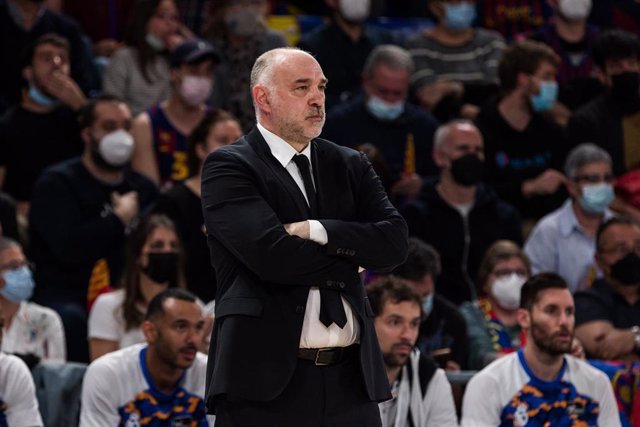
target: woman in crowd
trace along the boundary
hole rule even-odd
[[[188,166],[191,176],[186,180],[175,185],[169,190],[160,196],[157,210],[169,216],[175,223],[184,246],[186,257],[186,276],[189,290],[195,294],[204,302],[209,302],[214,299],[216,290],[215,272],[211,266],[209,251],[204,230],[204,222],[201,203],[201,177],[202,165],[208,154],[221,147],[233,143],[242,135],[239,122],[232,116],[224,110],[215,110],[205,116],[190,135],[187,144],[187,158]]]
[[[138,226],[129,238],[121,289],[100,295],[91,309],[88,328],[90,357],[92,361],[102,355],[133,344],[144,342],[141,326],[148,303],[155,295],[170,287],[186,287],[182,265],[183,254],[175,227],[172,221],[164,215],[151,215]]]
[[[153,105],[169,97],[170,90],[168,52],[181,39],[178,33],[179,25],[177,8],[174,0],[138,0],[132,11],[128,29],[125,38],[126,46],[116,51],[111,58],[104,74],[103,81],[103,89],[106,94],[114,95],[123,100],[130,106],[133,115],[143,112]]]
[[[480,369],[500,356],[517,350],[521,345],[521,332],[516,316],[520,301],[520,289],[531,273],[529,261],[522,249],[512,241],[500,240],[489,247],[480,265],[476,282],[480,296],[476,301],[463,303],[460,308],[467,324],[470,343],[469,365],[470,369]]]

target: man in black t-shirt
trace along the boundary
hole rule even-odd
[[[124,246],[127,233],[136,223],[139,217],[152,209],[157,196],[157,189],[151,181],[128,167],[134,147],[134,140],[128,131],[131,126],[131,112],[124,102],[108,97],[89,102],[80,115],[81,136],[84,143],[84,150],[81,156],[56,164],[44,171],[34,186],[29,215],[29,234],[32,259],[36,265],[34,276],[37,285],[33,300],[57,311],[64,321],[68,360],[84,362],[88,361],[88,350],[86,326],[88,309],[98,295],[117,283],[124,264]]]
[[[537,219],[559,207],[567,196],[564,186],[567,180],[557,168],[562,168],[566,154],[566,145],[562,129],[543,114],[551,109],[557,100],[558,86],[556,80],[556,75],[559,59],[552,49],[542,43],[531,41],[526,41],[511,45],[505,52],[498,68],[502,97],[485,105],[476,119],[476,123],[484,138],[485,150],[486,182],[495,188],[500,198],[514,205],[525,219]]]
[[[75,112],[87,102],[77,83],[70,77],[69,44],[66,39],[54,34],[44,34],[25,53],[23,75],[28,84],[28,90],[24,91],[21,103],[10,108],[0,120],[0,187],[16,200],[19,214],[27,215],[32,186],[40,174],[48,165],[79,155],[82,150],[82,142],[80,138]]]
[[[576,336],[582,343],[589,357],[607,360],[640,360],[640,224],[628,219],[614,218],[601,225],[596,235],[596,252],[595,259],[603,274],[603,279],[596,280],[590,289],[576,293],[575,297],[576,313]]]

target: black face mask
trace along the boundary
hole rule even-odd
[[[163,284],[168,282],[171,284],[177,284],[178,268],[179,258],[177,253],[173,252],[150,252],[148,255],[148,265],[143,270],[146,275],[155,282]]]
[[[623,113],[628,114],[633,113],[640,110],[640,72],[624,72],[611,77],[612,82],[611,93],[612,98],[616,105],[620,108]]]
[[[471,153],[462,156],[455,160],[451,164],[451,172],[454,179],[457,183],[463,186],[473,186],[482,180],[484,172],[484,162],[476,155]]]
[[[635,285],[640,284],[640,257],[633,252],[631,252],[611,266],[611,276],[624,285]]]

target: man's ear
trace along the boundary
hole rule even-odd
[[[22,71],[22,76],[27,82],[31,82],[33,78],[33,68],[30,66],[26,66],[28,67],[24,67]]]
[[[91,140],[91,132],[89,127],[84,127],[86,128],[81,129],[80,133],[81,139],[85,142],[83,143],[88,144]]]
[[[148,320],[146,320],[142,323],[141,328],[144,336],[147,343],[151,344],[155,342],[157,338],[157,329],[154,323]]]
[[[438,168],[438,169],[442,169],[446,167],[447,165],[448,160],[440,148],[443,148],[442,147],[438,148],[437,148],[432,151],[432,156],[434,163]]]
[[[521,308],[520,307],[517,311],[516,315],[517,321],[520,326],[523,330],[527,330],[530,328],[531,324],[531,318],[529,310]]]
[[[271,111],[271,107],[269,97],[268,89],[264,86],[260,84],[256,84],[252,89],[252,93],[254,101],[259,110],[268,113]]]

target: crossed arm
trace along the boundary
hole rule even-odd
[[[204,213],[207,230],[247,267],[264,280],[283,284],[315,286],[330,277],[356,277],[358,265],[370,269],[389,269],[403,261],[406,255],[406,244],[407,230],[403,219],[388,201],[379,181],[368,163],[361,163],[362,177],[358,187],[356,221],[346,221],[335,219],[321,219],[320,222],[327,232],[328,244],[324,246],[306,238],[309,234],[307,221],[283,224],[261,192],[259,178],[255,177],[256,171],[232,153],[219,149],[208,157],[203,169],[202,192]]]

